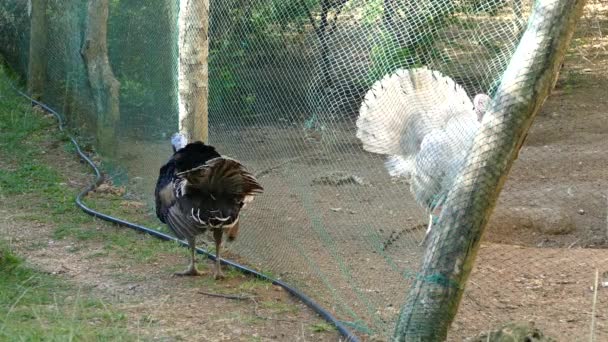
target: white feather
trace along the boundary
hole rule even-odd
[[[176,152],[187,145],[187,139],[183,134],[179,133],[175,133],[171,138],[171,142],[173,147]]]
[[[357,135],[366,151],[388,155],[385,165],[390,175],[410,178],[410,190],[419,204],[430,210],[436,204],[438,197],[444,196],[453,184],[455,176],[462,167],[473,140],[480,126],[478,119],[488,107],[490,99],[487,95],[481,94],[475,97],[475,108],[463,88],[448,77],[438,72],[423,68],[408,70],[400,69],[375,83],[365,96],[357,123]]]
[[[406,160],[416,154],[425,135],[434,129],[443,128],[450,118],[459,115],[470,115],[473,111],[473,105],[463,88],[451,79],[438,72],[423,68],[407,70],[400,69],[376,82],[367,93],[362,104],[357,122],[357,136],[361,141],[365,150],[376,153],[401,156]]]
[[[414,158],[408,158],[406,159],[398,155],[392,155],[394,156],[389,156],[385,162],[385,166],[387,169],[391,177],[399,177],[410,178],[415,166],[414,162]]]

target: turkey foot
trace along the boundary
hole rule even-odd
[[[205,274],[204,272],[200,272],[196,267],[194,264],[191,264],[185,271],[179,272],[174,273],[175,276],[200,276]]]
[[[177,272],[173,275],[180,276],[199,276],[205,274],[201,272],[196,268],[195,259],[195,250],[196,246],[195,243],[195,239],[194,237],[190,237],[189,239],[188,237],[188,243],[190,251],[190,263],[188,267],[185,271],[181,272]]]
[[[225,279],[225,276],[221,270],[222,269],[216,269],[214,272],[214,279],[216,280],[220,280]]]

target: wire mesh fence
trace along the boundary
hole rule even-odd
[[[210,1],[209,54],[209,142],[223,154],[237,158],[255,172],[266,190],[244,213],[240,239],[229,246],[232,255],[247,264],[298,286],[362,336],[384,339],[390,337],[409,287],[419,271],[426,231],[458,173],[479,126],[476,113],[484,114],[476,94],[493,96],[526,29],[534,3],[526,0],[432,0],[415,3],[389,0],[221,0]],[[602,0],[588,0],[553,96],[547,103],[530,132],[487,229],[476,266],[450,334],[451,340],[461,340],[513,320],[533,321],[549,334],[572,341],[589,336],[593,277],[608,261],[606,234],[606,116],[600,89],[608,84],[608,6]],[[112,132],[110,153],[103,155],[104,169],[116,184],[126,184],[153,208],[152,192],[159,168],[170,155],[169,136],[178,129],[177,82],[178,2],[163,0],[136,2],[107,0],[107,54],[113,75],[119,83],[119,117]],[[98,101],[84,54],[91,17],[87,2],[46,0],[45,17],[47,32],[42,100],[63,113],[84,138],[99,142],[100,125]],[[28,77],[31,2],[8,0],[0,4],[0,53],[19,74]],[[608,335],[608,327],[599,320],[593,332],[599,341]],[[600,296],[598,305],[604,308],[608,299]],[[404,117],[423,117],[408,124]],[[360,118],[368,112],[369,124]]]

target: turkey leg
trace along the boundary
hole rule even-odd
[[[221,228],[216,228],[213,232],[214,237],[215,241],[216,253],[215,268],[214,277],[216,280],[225,278],[221,270],[220,255],[220,250],[222,241],[223,233],[223,229]]]
[[[185,271],[181,272],[176,272],[175,275],[180,276],[196,276],[204,274],[200,272],[199,272],[196,267],[195,260],[196,238],[194,237],[190,237],[192,238],[187,238],[187,239],[191,254],[191,258],[190,263],[188,267]]]

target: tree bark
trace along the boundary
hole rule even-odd
[[[44,91],[44,86],[46,74],[46,66],[47,30],[47,21],[46,12],[47,0],[30,0],[28,8],[30,13],[30,41],[28,67],[28,81],[27,83],[29,95],[36,100],[40,100]]]
[[[120,83],[115,77],[111,68],[108,57],[107,36],[107,24],[109,13],[109,0],[89,0],[84,41],[81,53],[87,68],[89,84],[91,88],[97,113],[97,142],[99,150],[102,154],[111,155],[115,154],[117,125],[120,117],[119,106],[119,95]]]
[[[460,172],[439,218],[438,225],[431,231],[430,244],[425,252],[421,271],[412,284],[405,304],[400,314],[394,336],[395,341],[440,341],[446,339],[449,327],[457,311],[467,279],[473,267],[484,229],[512,165],[535,117],[549,93],[556,77],[586,0],[538,0],[529,21],[528,26],[510,62],[495,96],[492,108],[485,114],[480,131],[474,142],[466,164]]]
[[[208,47],[209,11],[209,0],[180,0],[180,5],[178,21],[178,40],[179,62],[178,66],[179,118],[179,130],[190,141],[200,140],[208,143],[208,59],[209,51]]]

